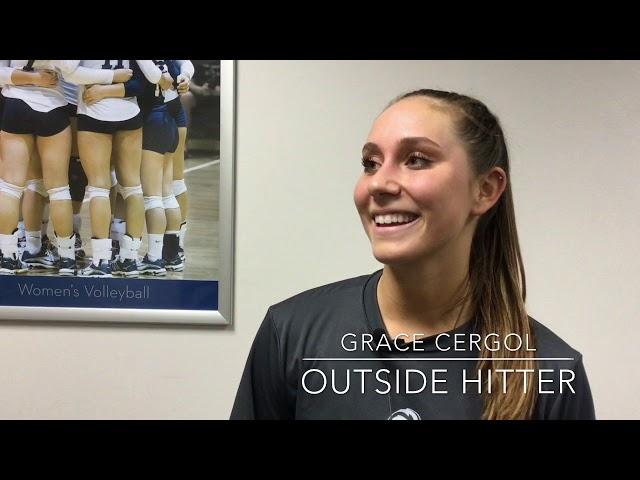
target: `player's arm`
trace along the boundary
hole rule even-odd
[[[135,60],[145,78],[151,83],[159,85],[162,90],[167,90],[173,88],[173,79],[170,74],[161,72],[163,71],[151,60]]]
[[[174,60],[180,69],[180,73],[176,79],[178,86],[178,91],[181,95],[189,91],[190,83],[195,71],[193,63],[189,60]]]
[[[84,85],[122,83],[128,81],[132,76],[132,69],[104,69],[88,68],[80,65],[80,60],[54,60],[55,67],[62,73],[65,80],[80,85]]]
[[[27,71],[20,69],[10,67],[10,60],[0,60],[0,85],[31,85],[43,87],[51,87],[56,85],[58,80],[57,76],[55,72],[45,71]]]
[[[116,83],[109,85],[100,85],[96,84],[86,88],[83,93],[83,100],[87,105],[91,105],[105,98],[120,98],[138,96],[142,94],[147,81],[137,62],[130,61],[132,75],[130,79],[123,83]]]
[[[186,78],[190,81],[195,73],[195,69],[193,63],[189,60],[174,60],[180,69],[180,75]]]
[[[153,84],[157,84],[160,80],[162,76],[162,72],[158,66],[151,60],[136,60],[137,65],[144,76],[149,82]]]

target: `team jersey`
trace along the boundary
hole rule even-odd
[[[145,81],[142,82],[142,91],[138,96],[139,104],[144,113],[153,110],[165,110],[165,98],[167,93],[174,90],[163,91],[160,86],[146,75],[144,75]],[[165,73],[171,73],[166,60],[151,60],[160,74],[160,76]]]
[[[66,100],[69,104],[76,105],[78,104],[78,92],[79,88],[77,84],[72,83],[68,81],[63,78],[59,78],[59,82],[62,87],[63,94]]]
[[[130,119],[137,115],[140,111],[136,97],[132,95],[121,98],[105,98],[92,105],[86,105],[83,99],[84,88],[81,84],[78,93],[78,114],[86,115],[98,120],[107,121],[121,121]],[[113,70],[118,69],[128,69],[139,70],[150,82],[155,83],[160,79],[161,73],[151,60],[80,60],[80,66],[96,71],[110,71],[113,78]],[[88,82],[74,82],[77,83],[90,83]]]
[[[64,78],[75,83],[112,83],[113,73],[87,70],[79,67],[80,60],[0,60],[0,82],[3,86],[2,92],[5,97],[19,99],[28,104],[33,110],[41,112],[48,112],[54,109],[67,105],[63,87],[60,81],[54,87],[43,87],[31,85],[13,85],[11,79],[13,71],[19,69],[30,71],[54,71]]]
[[[84,85],[80,85],[78,91],[78,114],[86,115],[95,119],[105,121],[122,121],[132,118],[139,113],[139,108],[135,97],[113,98],[105,98],[92,105],[88,105],[83,101]],[[126,69],[130,68],[130,60],[81,60],[80,65],[87,68],[94,69],[99,71],[103,70],[112,71],[116,69]]]
[[[474,319],[444,334],[395,344],[388,337],[377,299],[377,285],[382,273],[381,269],[376,273],[323,286],[303,293],[270,307],[254,341],[240,384],[231,415],[231,419],[480,419],[483,411],[483,397],[487,384],[482,385],[478,367],[479,352],[472,341],[479,338],[479,326]],[[529,317],[535,343],[538,372],[529,371],[529,382],[537,375],[544,379],[534,384],[539,391],[533,419],[595,419],[593,400],[581,355],[545,326]]]

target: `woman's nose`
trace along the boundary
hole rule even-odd
[[[399,194],[401,190],[401,186],[394,170],[391,166],[388,167],[383,164],[370,179],[368,187],[369,194],[373,196],[385,196],[387,195],[394,196]]]

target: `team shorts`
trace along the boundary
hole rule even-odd
[[[47,112],[40,112],[33,109],[24,101],[20,99],[10,98],[5,98],[5,102],[2,120],[2,129],[6,132],[16,134],[30,134],[42,137],[47,137],[55,135],[61,132],[70,125],[69,117],[65,106],[59,107]]]
[[[176,122],[166,109],[158,109],[150,112],[145,116],[143,130],[143,150],[151,151],[162,154],[175,152],[178,144],[178,134]]]
[[[68,115],[70,118],[75,117],[77,117],[77,105],[71,104],[73,103],[68,103],[65,108],[66,108]]]
[[[78,114],[78,131],[87,131],[112,135],[119,131],[123,131],[136,130],[142,127],[143,119],[142,114],[140,111],[137,115],[129,119],[120,121],[107,121],[99,120],[84,114]]]
[[[179,97],[176,98],[166,103],[167,108],[169,113],[174,119],[178,128],[186,127],[187,125],[186,115],[183,108]]]

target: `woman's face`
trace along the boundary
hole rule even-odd
[[[471,169],[466,151],[455,133],[450,113],[423,97],[413,97],[397,102],[382,113],[375,121],[363,150],[364,171],[355,188],[354,200],[377,261],[386,264],[401,264],[429,258],[444,250],[469,245],[473,234],[474,175]]]

